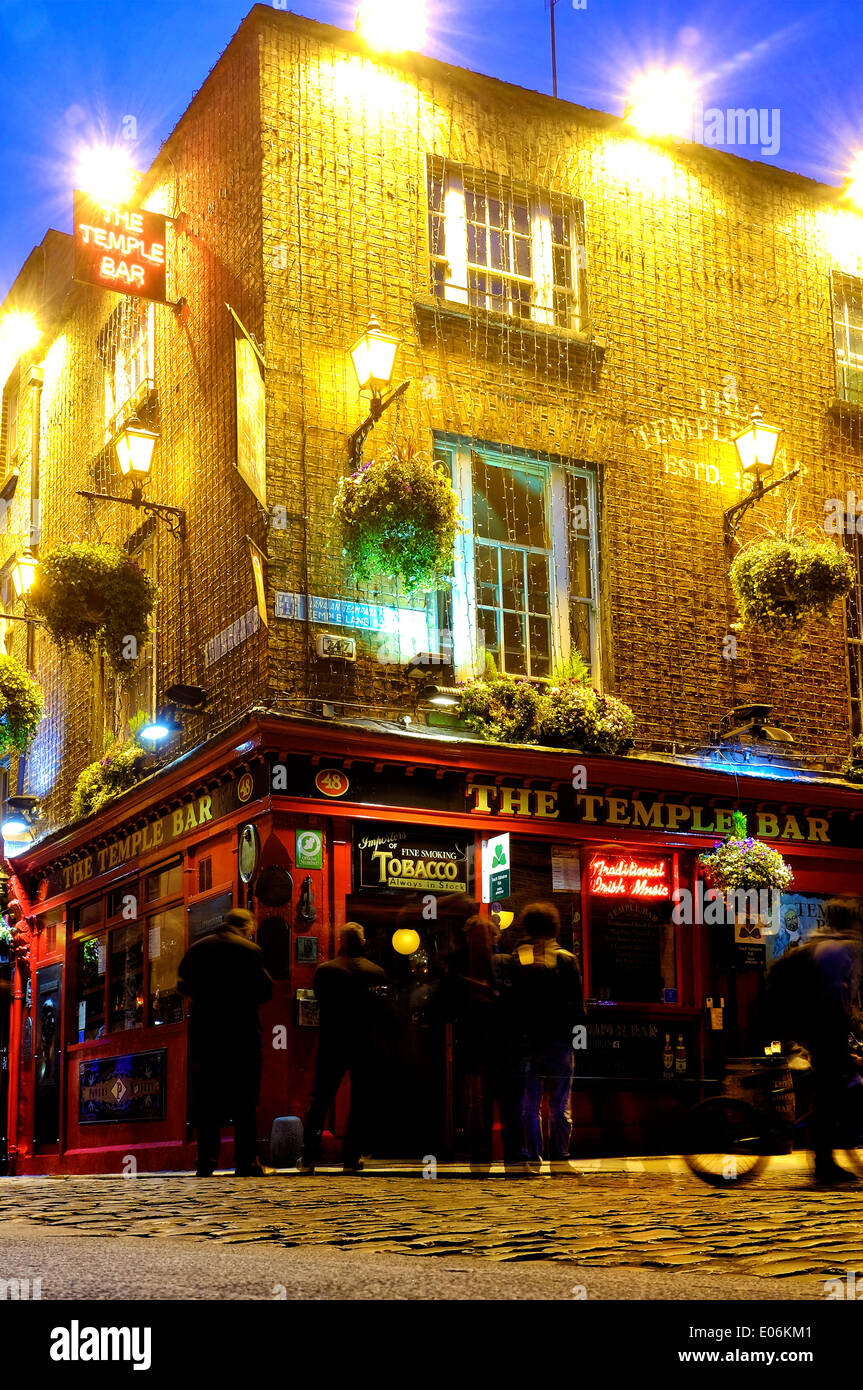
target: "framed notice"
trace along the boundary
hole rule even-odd
[[[80,1124],[164,1120],[166,1111],[166,1051],[160,1050],[86,1061],[79,1064],[78,1118]]]
[[[468,890],[468,866],[467,839],[451,836],[431,836],[418,827],[361,827],[354,828],[354,890],[379,892],[450,893],[465,894]]]
[[[237,438],[237,468],[241,476],[262,506],[266,507],[266,432],[265,393],[262,367],[258,354],[247,336],[240,334],[235,336]]]

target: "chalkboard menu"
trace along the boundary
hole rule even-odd
[[[597,998],[618,1002],[662,1002],[665,989],[675,988],[673,934],[667,905],[624,898],[603,898],[592,896],[590,909],[591,931],[591,969],[592,991]]]

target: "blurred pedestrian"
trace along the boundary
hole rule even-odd
[[[256,1114],[261,1078],[261,1037],[258,1007],[272,996],[272,984],[261,949],[249,938],[255,927],[254,915],[243,909],[232,909],[217,930],[193,943],[180,963],[177,989],[190,1000],[188,1033],[193,1114],[197,1141],[197,1176],[211,1176],[219,1162],[222,1124],[234,1122],[234,1165],[236,1176],[261,1176],[265,1171],[258,1159],[256,1145]]]
[[[522,1155],[529,1172],[540,1173],[544,1148],[541,1121],[542,1100],[547,1097],[549,1114],[548,1155],[553,1165],[568,1162],[571,1137],[571,1096],[573,1073],[573,1029],[585,1021],[582,985],[575,957],[559,945],[560,917],[554,904],[541,902],[525,906],[519,918],[520,939],[512,953],[510,1002],[507,1010],[518,1039],[519,1058]]]
[[[347,923],[340,933],[339,956],[318,966],[313,982],[320,1009],[317,1062],[311,1102],[305,1126],[303,1152],[297,1169],[304,1174],[314,1173],[321,1146],[326,1115],[346,1074],[350,1077],[350,1108],[343,1152],[344,1172],[356,1173],[362,1170],[362,1155],[368,1141],[376,1077],[375,1058],[379,1042],[389,1023],[389,1006],[375,991],[388,983],[384,970],[365,956],[365,931],[359,923]]]
[[[494,1101],[497,1088],[499,1051],[498,991],[493,951],[494,929],[489,917],[474,913],[463,925],[461,943],[451,954],[447,974],[441,984],[446,1014],[452,1025],[456,1090],[465,1132],[471,1168],[477,1174],[487,1173],[491,1165]]]

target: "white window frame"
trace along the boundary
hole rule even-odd
[[[450,461],[454,488],[457,492],[462,525],[456,537],[452,601],[452,632],[453,662],[456,679],[461,680],[482,675],[485,667],[485,651],[480,636],[476,595],[473,496],[474,454],[489,461],[491,466],[508,466],[544,473],[546,514],[548,519],[551,565],[552,672],[572,654],[572,629],[570,617],[567,474],[573,472],[586,480],[589,505],[591,576],[591,598],[578,600],[588,605],[591,651],[583,654],[591,663],[593,685],[601,689],[601,654],[599,641],[597,527],[595,476],[591,470],[555,460],[541,460],[530,454],[498,449],[465,441],[454,442],[441,439],[436,446]]]
[[[148,301],[141,317],[133,321],[133,331],[127,334],[121,328],[113,363],[105,368],[104,385],[104,408],[105,444],[111,442],[128,416],[147,394],[154,389],[155,333],[155,304]]]
[[[848,290],[855,290],[861,306],[861,320],[863,320],[863,280],[846,274],[834,273],[831,277],[831,305],[838,394],[841,400],[863,403],[863,355],[857,355],[850,350],[850,335],[852,330],[863,331],[863,324],[852,324],[849,317]],[[849,390],[848,379],[852,373],[858,378],[858,384]]]
[[[436,167],[437,161],[429,163],[427,202],[431,221],[432,211],[431,200],[432,180],[441,180],[443,188],[443,249],[435,252],[429,242],[429,266],[444,266],[443,299],[466,306],[470,304],[470,273],[478,272],[507,281],[529,283],[533,286],[529,318],[486,304],[486,310],[521,321],[568,329],[581,329],[584,325],[586,299],[580,243],[583,239],[583,209],[578,200],[564,195],[557,195],[456,165]],[[468,223],[465,195],[466,184],[484,196],[521,199],[527,201],[529,213],[531,254],[531,276],[525,278],[512,271],[499,271],[492,267],[468,263]],[[576,241],[569,247],[571,287],[555,287],[552,218],[558,207],[569,216]],[[566,323],[555,323],[555,289],[565,291],[570,299]],[[431,279],[432,294],[436,293],[433,275]]]

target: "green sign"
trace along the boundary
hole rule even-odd
[[[489,895],[491,902],[509,897],[511,889],[510,872],[510,837],[508,832],[488,840],[485,853],[488,857],[489,871]]]
[[[304,829],[296,831],[295,844],[295,860],[297,869],[322,869],[323,836],[321,831]]]

